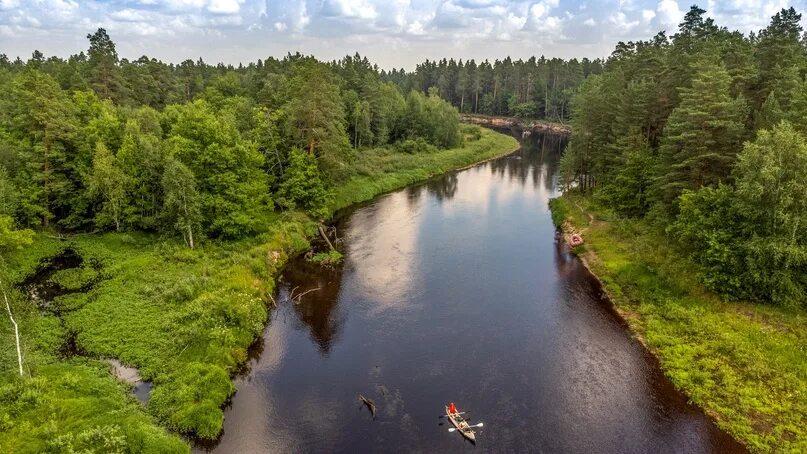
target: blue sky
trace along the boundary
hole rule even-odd
[[[120,56],[132,59],[145,55],[171,61],[202,57],[211,62],[238,63],[298,51],[325,59],[335,58],[358,51],[384,68],[401,67],[411,69],[424,58],[499,58],[509,55],[515,58],[544,55],[551,57],[606,57],[617,41],[649,38],[661,29],[672,33],[694,0],[617,0],[613,1],[557,0],[506,1],[500,0],[122,0],[100,1],[62,0],[0,0],[0,53],[27,58],[35,48],[48,55],[66,56],[87,48],[86,35],[99,27],[106,28],[116,43]],[[722,25],[745,32],[763,28],[781,7],[794,6],[801,12],[807,12],[807,1],[704,0],[697,3]]]

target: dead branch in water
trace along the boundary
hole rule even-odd
[[[358,398],[358,399],[365,404],[370,411],[373,419],[375,419],[376,415],[376,404],[371,400],[367,398],[360,394],[359,393]]]
[[[323,228],[322,224],[319,224],[318,227],[319,232],[321,236],[326,242],[330,248],[330,250],[335,250],[335,248],[328,237],[324,229]]]
[[[298,304],[301,300],[302,297],[307,294],[314,291],[322,289],[320,288],[322,287],[317,287],[305,291],[293,298],[296,302],[295,304]]]

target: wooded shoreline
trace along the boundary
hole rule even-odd
[[[597,278],[616,312],[628,325],[632,334],[659,362],[662,370],[675,386],[725,430],[753,452],[799,452],[807,448],[805,425],[807,400],[804,396],[807,383],[799,371],[798,358],[807,339],[803,312],[743,302],[729,303],[703,288],[685,257],[671,248],[658,233],[640,221],[620,219],[588,197],[572,194],[553,199],[550,204],[554,222],[565,233],[581,233],[586,243],[572,249],[589,271]]]
[[[196,434],[212,439],[220,432],[223,415],[221,407],[235,391],[232,382],[235,372],[247,358],[246,350],[263,331],[272,305],[276,279],[288,259],[309,249],[309,240],[317,234],[317,224],[301,212],[280,213],[268,231],[256,237],[235,241],[207,241],[191,251],[178,241],[135,232],[76,236],[65,241],[39,234],[31,246],[8,256],[16,282],[34,272],[42,261],[68,248],[76,250],[85,260],[102,262],[104,278],[88,294],[73,294],[56,302],[70,312],[56,327],[37,312],[25,314],[23,337],[28,346],[26,360],[36,369],[39,382],[32,384],[30,380],[15,381],[6,392],[23,394],[47,381],[47,402],[24,408],[16,417],[18,421],[0,436],[0,448],[7,452],[42,451],[53,445],[52,433],[44,429],[56,412],[72,412],[71,402],[84,401],[93,409],[90,417],[79,412],[65,422],[60,417],[58,433],[70,438],[61,441],[75,447],[81,434],[94,428],[108,428],[123,444],[166,452],[187,452],[188,447],[175,433]],[[470,164],[511,153],[518,148],[518,141],[510,136],[484,129],[479,139],[470,141],[461,147],[409,155],[382,149],[368,150],[365,155],[368,170],[337,187],[332,211]],[[145,408],[129,395],[129,385],[115,380],[107,363],[96,358],[115,358],[128,365],[138,367],[144,379],[156,384],[149,405]],[[86,355],[66,359],[41,348],[45,337],[57,351],[59,339],[69,331],[78,333]],[[15,290],[18,307],[24,307],[24,295]],[[225,329],[227,342],[215,336],[216,329]],[[32,338],[34,326],[49,325]]]
[[[461,114],[461,121],[468,123],[475,124],[487,127],[500,128],[517,128],[523,131],[536,132],[543,132],[565,136],[571,135],[571,126],[567,124],[538,119],[524,119],[515,117],[493,116],[474,114]]]

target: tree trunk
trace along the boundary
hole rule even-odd
[[[48,138],[46,139],[44,148],[43,153],[43,170],[44,202],[44,208],[47,214],[43,214],[43,225],[46,229],[49,225],[49,220],[47,215],[48,207],[48,187],[50,167],[49,164],[49,158],[48,151],[50,146]]]
[[[2,289],[5,302],[9,318],[14,328],[16,347],[17,358],[18,358],[19,373],[21,377],[24,375],[22,361],[22,357],[20,345],[18,325],[17,324],[13,317],[4,287]],[[2,281],[0,281],[0,287],[4,286],[3,285]]]
[[[460,112],[461,113],[463,112],[464,100],[464,91],[461,95]]]
[[[188,237],[189,247],[193,250],[195,246],[194,241],[192,229],[193,228],[189,225],[187,229],[188,231]]]
[[[322,237],[330,247],[330,250],[335,250],[334,246],[333,245],[327,236],[323,229],[321,223],[318,227],[319,232]]]

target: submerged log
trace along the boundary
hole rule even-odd
[[[371,400],[360,394],[359,393],[358,397],[360,401],[364,403],[364,404],[370,411],[373,418],[374,420],[376,416],[376,404]]]
[[[330,250],[335,250],[335,248],[328,237],[322,226],[322,224],[319,224],[318,227],[319,232],[321,236],[326,242],[330,248]]]

